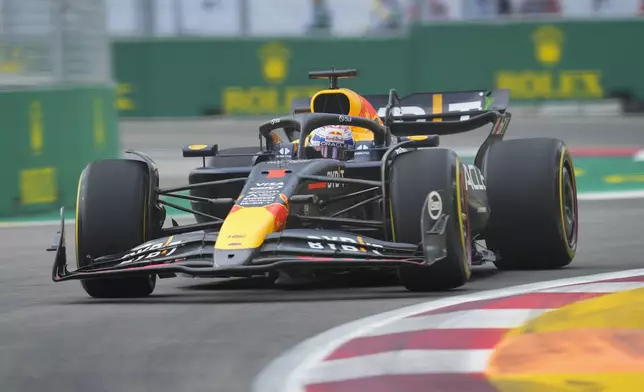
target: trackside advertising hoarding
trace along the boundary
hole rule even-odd
[[[433,23],[414,27],[408,35],[386,38],[318,38],[178,39],[131,41],[118,41],[113,44],[116,77],[119,83],[117,106],[122,117],[186,117],[212,114],[253,115],[287,113],[292,98],[310,97],[315,90],[325,86],[324,82],[309,80],[306,73],[311,69],[358,67],[361,76],[342,84],[363,93],[387,93],[391,87],[402,92],[489,88],[510,88],[512,102],[516,104],[544,101],[598,100],[619,95],[629,95],[638,100],[644,100],[644,50],[626,50],[644,35],[644,19],[595,21],[581,20],[552,23]]]
[[[0,176],[2,183],[0,190],[0,217],[6,217],[54,211],[62,206],[73,212],[76,202],[76,192],[79,175],[86,164],[96,159],[119,157],[118,135],[114,105],[114,92],[112,88],[92,87],[11,90],[0,92],[0,107],[3,108],[0,123],[2,138],[0,145]]]

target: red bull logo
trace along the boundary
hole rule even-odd
[[[325,140],[328,143],[342,143],[344,142],[344,138],[343,134],[339,131],[329,131],[325,136]]]

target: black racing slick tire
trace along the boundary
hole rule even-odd
[[[485,167],[485,178],[491,215],[486,234],[486,245],[497,254],[496,266],[503,270],[548,269],[560,268],[570,264],[576,253],[578,238],[578,205],[575,173],[572,158],[563,141],[550,138],[530,138],[504,141],[494,144],[487,155]]]
[[[465,284],[471,276],[470,263],[470,235],[467,223],[466,192],[461,171],[462,165],[460,160],[452,150],[436,148],[411,151],[396,157],[392,164],[390,178],[390,218],[392,225],[392,241],[414,244],[422,242],[421,215],[428,196],[434,190],[442,193],[442,211],[450,217],[446,227],[447,257],[428,266],[405,266],[399,268],[399,279],[408,291],[422,292],[454,289]]]
[[[149,192],[151,179],[146,164],[140,161],[115,159],[92,162],[83,171],[79,180],[76,217],[76,244],[77,264],[79,268],[88,266],[91,262],[88,257],[92,258],[126,251],[150,240],[163,223],[150,216],[150,196]],[[80,281],[87,294],[95,298],[112,298],[145,297],[152,293],[156,284],[156,275],[114,279],[96,279]]]

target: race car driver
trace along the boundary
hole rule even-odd
[[[305,140],[305,147],[309,147],[318,152],[324,158],[343,160],[347,159],[347,150],[352,150],[355,145],[355,141],[353,137],[352,130],[346,126],[333,125],[331,126],[324,126],[313,130]]]
[[[336,125],[330,125],[318,128],[312,131],[305,139],[304,145],[307,150],[306,152],[307,158],[325,158],[341,160],[346,160],[348,156],[347,152],[354,149],[355,142],[351,128],[346,126]],[[289,143],[289,150],[282,150],[279,145],[277,149],[281,155],[288,151],[290,158],[296,156],[299,142],[299,139]]]

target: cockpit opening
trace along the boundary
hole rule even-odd
[[[315,99],[313,103],[313,111],[317,113],[330,113],[337,114],[348,115],[350,111],[350,100],[345,94],[341,93],[330,93],[319,94]]]

